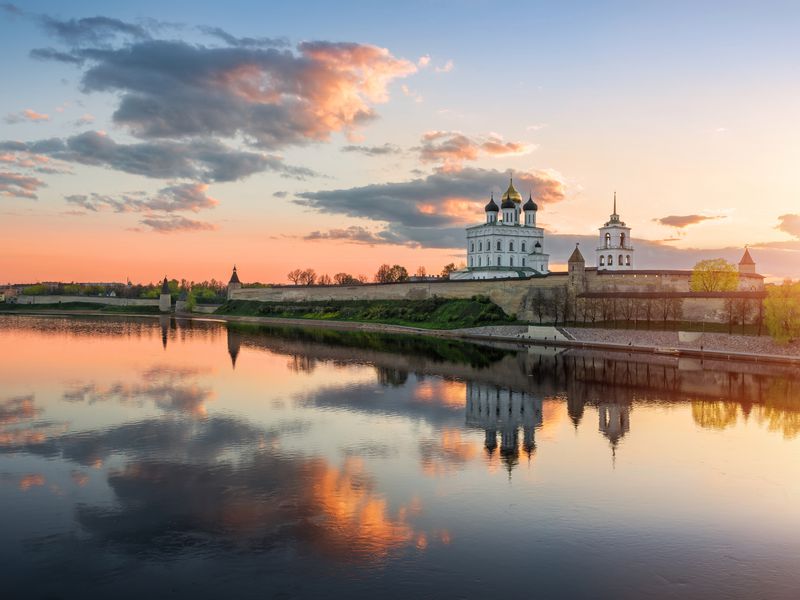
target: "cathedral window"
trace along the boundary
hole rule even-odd
[[[621,253],[618,257],[618,265],[621,266],[623,265],[623,256]]]
[[[625,246],[625,234],[623,231],[620,235],[620,247],[624,248]]]
[[[473,252],[474,252],[474,242],[471,242],[470,247],[470,251]]]
[[[499,239],[496,244],[496,247],[497,251],[501,251],[501,242]]]
[[[510,241],[509,244],[509,251],[512,252],[514,251],[514,246],[513,241]]]
[[[607,266],[613,266],[613,259],[612,255],[608,255],[607,260]]]
[[[513,266],[514,262],[513,264],[513,256],[511,256],[509,260],[510,262],[509,261],[510,266]]]
[[[472,267],[473,265],[473,260],[470,256],[469,262],[469,266]]]
[[[526,243],[523,241],[521,244],[521,251],[524,252],[526,251]]]
[[[605,248],[609,248],[610,246],[611,239],[611,235],[608,231],[605,235]]]
[[[626,255],[626,265],[629,266],[631,265],[630,255]]]
[[[482,242],[479,242],[479,251],[482,251]]]
[[[601,255],[599,258],[599,265],[601,266],[605,266],[605,257]]]
[[[501,266],[501,257],[498,256],[497,259],[497,266]]]
[[[522,259],[522,265],[523,267],[526,266],[526,260],[524,256]]]

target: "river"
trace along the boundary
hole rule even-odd
[[[146,317],[0,317],[0,558],[5,598],[491,598],[798,598],[800,572],[800,374],[793,368],[582,351],[476,345],[442,339]]]

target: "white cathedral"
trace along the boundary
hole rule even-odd
[[[531,196],[523,206],[521,194],[513,187],[513,179],[502,196],[500,207],[495,203],[493,196],[485,207],[485,223],[467,228],[467,265],[465,269],[451,273],[450,279],[472,279],[523,278],[538,275],[546,275],[549,271],[549,255],[544,252],[544,230],[536,225],[537,206]]]
[[[544,230],[536,225],[538,207],[531,197],[523,204],[521,194],[514,188],[512,179],[502,197],[500,207],[496,204],[493,195],[485,207],[485,223],[466,228],[467,244],[467,267],[451,273],[449,279],[464,280],[510,278],[524,278],[547,275],[549,271],[549,255],[544,250]],[[600,237],[596,253],[596,266],[598,270],[628,271],[633,269],[633,249],[630,236],[631,228],[621,221],[617,211],[615,193],[614,198],[614,208],[609,220],[599,229]]]

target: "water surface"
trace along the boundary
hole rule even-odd
[[[800,375],[788,368],[648,358],[634,355],[507,349],[420,338],[259,327],[173,319],[0,316],[0,560],[6,597],[55,598],[383,597],[696,598],[798,598],[800,574]]]

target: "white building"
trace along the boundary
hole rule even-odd
[[[630,228],[622,221],[617,213],[616,198],[616,193],[614,193],[614,207],[609,221],[605,223],[603,227],[599,228],[599,244],[596,251],[596,265],[599,270],[620,271],[632,270],[634,266],[634,249],[631,242]]]
[[[467,228],[467,265],[465,269],[451,273],[450,279],[474,279],[519,278],[548,274],[549,255],[544,252],[544,230],[536,225],[537,206],[531,196],[523,206],[521,196],[511,181],[508,188],[502,197],[500,208],[495,202],[493,196],[485,207],[485,223]]]

